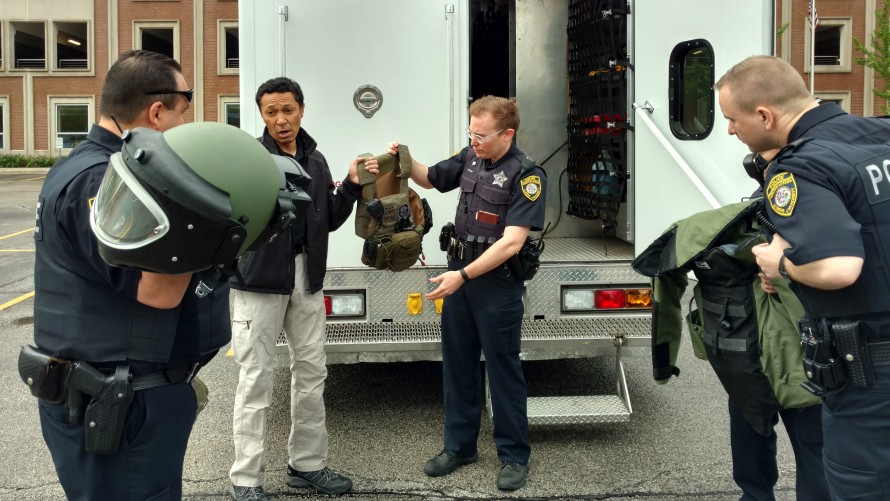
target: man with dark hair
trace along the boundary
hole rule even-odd
[[[305,220],[256,251],[244,253],[239,262],[240,277],[231,279],[234,300],[232,348],[241,371],[235,397],[233,424],[235,459],[230,471],[232,496],[237,500],[263,501],[267,499],[262,487],[265,459],[266,412],[272,397],[276,341],[283,328],[286,335],[291,361],[291,429],[288,444],[288,462],[285,480],[290,487],[311,487],[325,494],[342,494],[352,489],[352,480],[328,468],[328,442],[323,395],[327,373],[324,347],[326,315],[322,291],[328,250],[328,234],[342,225],[349,216],[361,190],[356,169],[359,159],[352,160],[347,176],[338,187],[334,182],[326,160],[316,148],[317,142],[300,126],[305,108],[303,92],[297,82],[280,76],[263,83],[257,91],[256,102],[266,127],[259,141],[274,155],[288,156],[296,160],[312,178],[306,190],[313,199],[314,209],[309,211]],[[376,159],[366,161],[376,166]]]
[[[832,103],[819,104],[807,91],[801,76],[786,61],[770,56],[755,56],[738,63],[716,82],[721,110],[729,122],[728,133],[736,136],[753,151],[781,148],[765,175],[766,212],[778,230],[769,243],[752,248],[758,264],[768,280],[788,280],[793,291],[801,299],[806,315],[800,323],[807,388],[823,398],[822,427],[825,474],[832,499],[890,499],[890,436],[885,430],[890,414],[890,276],[885,265],[890,259],[890,224],[885,170],[890,161],[890,125],[885,119],[851,116]]]
[[[121,134],[127,129],[142,127],[163,131],[182,124],[192,96],[178,63],[163,55],[142,50],[123,53],[110,68],[102,89],[99,120],[82,143],[49,171],[38,200],[36,234],[34,339],[37,349],[49,355],[81,364],[82,370],[133,390],[116,393],[121,398],[131,395],[132,403],[116,409],[127,417],[112,431],[102,428],[110,423],[105,415],[93,421],[90,404],[100,398],[76,391],[70,383],[56,403],[39,399],[39,412],[42,431],[62,486],[69,499],[105,500],[180,499],[183,462],[188,440],[196,415],[196,395],[191,383],[197,370],[211,359],[230,339],[227,283],[222,283],[202,298],[191,292],[202,282],[213,282],[211,273],[166,275],[109,266],[101,258],[90,225],[90,211],[112,155],[122,149]],[[102,448],[103,453],[89,452],[93,431],[119,446]]]
[[[510,261],[522,248],[531,230],[541,230],[545,221],[546,173],[512,143],[520,125],[519,107],[514,99],[485,95],[470,105],[470,123],[466,131],[470,144],[455,155],[429,167],[412,159],[411,179],[420,186],[445,192],[461,188],[448,254],[448,271],[430,279],[437,288],[425,296],[429,301],[443,298],[442,329],[443,385],[445,414],[443,450],[424,464],[424,472],[431,477],[444,476],[478,459],[477,446],[484,395],[479,355],[484,355],[491,396],[495,443],[501,466],[495,483],[500,490],[517,490],[526,484],[530,451],[528,436],[527,393],[520,357],[524,280]],[[398,142],[387,146],[388,153],[396,155]],[[365,166],[370,172],[377,173],[376,166]]]

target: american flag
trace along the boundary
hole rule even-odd
[[[819,28],[819,21],[815,6],[815,0],[809,0],[808,15],[814,28]]]

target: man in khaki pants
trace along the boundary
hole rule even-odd
[[[313,199],[313,210],[290,231],[252,252],[246,252],[239,262],[240,277],[230,280],[233,298],[232,347],[241,371],[235,397],[233,424],[235,459],[230,471],[231,493],[235,500],[263,501],[267,499],[262,487],[265,459],[266,412],[271,402],[275,361],[274,352],[279,333],[285,329],[290,352],[292,424],[288,444],[288,462],[285,480],[290,487],[311,487],[325,494],[342,494],[352,489],[352,480],[327,468],[328,444],[323,395],[326,376],[325,335],[325,311],[322,288],[325,274],[329,232],[338,228],[350,215],[361,190],[356,171],[358,158],[351,163],[348,176],[336,190],[326,159],[316,149],[316,142],[300,127],[305,108],[302,89],[292,80],[283,77],[270,80],[261,85],[256,95],[256,101],[266,126],[260,141],[271,154],[292,157],[310,174],[312,180],[306,190]]]

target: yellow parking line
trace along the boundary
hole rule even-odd
[[[17,180],[7,181],[0,181],[0,184],[5,184],[17,182],[32,181],[34,180],[45,179],[46,176],[39,176],[41,177],[30,178]]]
[[[34,296],[36,292],[32,291],[32,292],[26,294],[1,305],[0,306],[0,310],[3,310],[30,298]]]
[[[0,249],[0,252],[35,252],[35,250],[33,249]]]
[[[230,347],[225,356],[230,357],[234,356],[234,352],[232,348],[231,349]]]
[[[34,231],[34,228],[31,228],[24,230],[11,234],[3,236],[0,236],[0,240],[1,240],[19,235]]]

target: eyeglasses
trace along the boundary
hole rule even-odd
[[[467,137],[471,140],[475,140],[479,142],[479,143],[483,143],[489,140],[498,135],[507,129],[502,129],[492,134],[485,136],[478,134],[472,132],[468,127],[466,130]]]
[[[194,89],[188,89],[186,90],[166,90],[150,91],[145,93],[145,95],[151,95],[174,94],[180,94],[184,96],[188,102],[192,101],[195,91]]]

